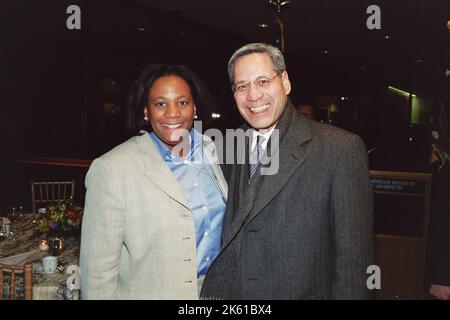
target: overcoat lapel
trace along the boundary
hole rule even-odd
[[[308,121],[298,114],[289,101],[275,129],[279,129],[279,147],[270,139],[264,157],[267,157],[267,152],[270,152],[271,160],[278,158],[279,163],[278,172],[273,175],[261,175],[261,171],[258,169],[249,184],[244,193],[239,192],[242,198],[239,201],[231,223],[230,234],[224,239],[227,242],[233,239],[245,223],[249,222],[260,213],[273,199],[282,189],[289,179],[302,164],[307,156],[308,146],[307,142],[312,139],[312,135],[310,125]],[[243,172],[249,170],[244,170],[244,166],[235,166],[240,168],[240,179],[235,180],[235,187],[242,186]],[[267,165],[274,165],[270,163]]]

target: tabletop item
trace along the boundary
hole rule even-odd
[[[80,229],[83,211],[82,207],[74,204],[70,199],[65,201],[59,201],[51,204],[45,212],[41,209],[39,216],[39,220],[36,226],[36,230],[42,233],[53,234],[61,234],[73,232],[74,233],[78,233]]]
[[[48,241],[44,239],[43,239],[39,241],[39,248],[41,251],[45,251],[49,250],[49,248]]]
[[[0,229],[0,236],[7,237],[10,235],[11,231],[11,220],[6,217],[0,217],[1,228]]]
[[[60,266],[70,266],[79,264],[79,258],[80,238],[78,233],[70,233],[64,235],[64,250],[57,257],[57,268],[55,272],[51,274],[44,273],[42,262],[43,257],[51,255],[49,250],[45,251],[41,251],[39,247],[41,240],[46,240],[50,250],[50,239],[45,235],[35,230],[36,224],[32,222],[37,220],[36,214],[28,213],[17,219],[12,221],[11,232],[10,237],[0,237],[0,263],[7,264],[21,264],[32,263],[33,269],[32,284],[32,300],[79,299],[79,290],[75,289],[72,290],[73,296],[67,297],[63,297],[58,294],[58,288],[67,286],[67,281],[73,275],[65,272]],[[23,276],[16,276],[16,286],[20,299],[24,297],[23,288]],[[4,289],[7,290],[6,274],[4,277]],[[0,216],[0,224],[2,220]]]
[[[57,256],[61,254],[64,248],[64,241],[62,238],[58,237],[50,237],[48,243],[49,241],[49,253],[54,256]]]
[[[57,257],[53,256],[47,256],[43,258],[42,259],[42,263],[43,273],[46,274],[52,274],[56,272],[57,271],[58,263]]]

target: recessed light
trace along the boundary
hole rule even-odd
[[[389,35],[384,35],[383,34],[382,39],[387,40],[391,39],[391,36]]]
[[[140,31],[146,31],[146,28],[144,27],[138,27],[137,30]]]
[[[265,23],[260,23],[262,24],[258,24],[258,27],[263,28],[268,28],[269,26],[269,25]]]
[[[322,50],[323,55],[324,54],[328,54],[330,52],[327,50]]]
[[[422,59],[418,59],[417,58],[416,63],[423,63],[423,60]]]

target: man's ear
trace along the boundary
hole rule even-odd
[[[282,75],[282,82],[285,89],[286,95],[290,95],[289,94],[291,91],[291,84],[289,79],[288,72],[285,70]]]

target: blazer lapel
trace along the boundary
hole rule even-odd
[[[222,170],[220,166],[219,161],[214,143],[209,137],[203,135],[203,154],[210,165],[214,175],[213,180],[215,178],[221,193],[221,195],[225,202],[227,201],[228,191],[228,187],[223,174]]]
[[[189,206],[179,185],[178,181],[164,161],[148,135],[146,131],[141,131],[142,135],[136,137],[136,141],[144,166],[144,173],[152,182],[166,193],[171,198],[190,210]]]

